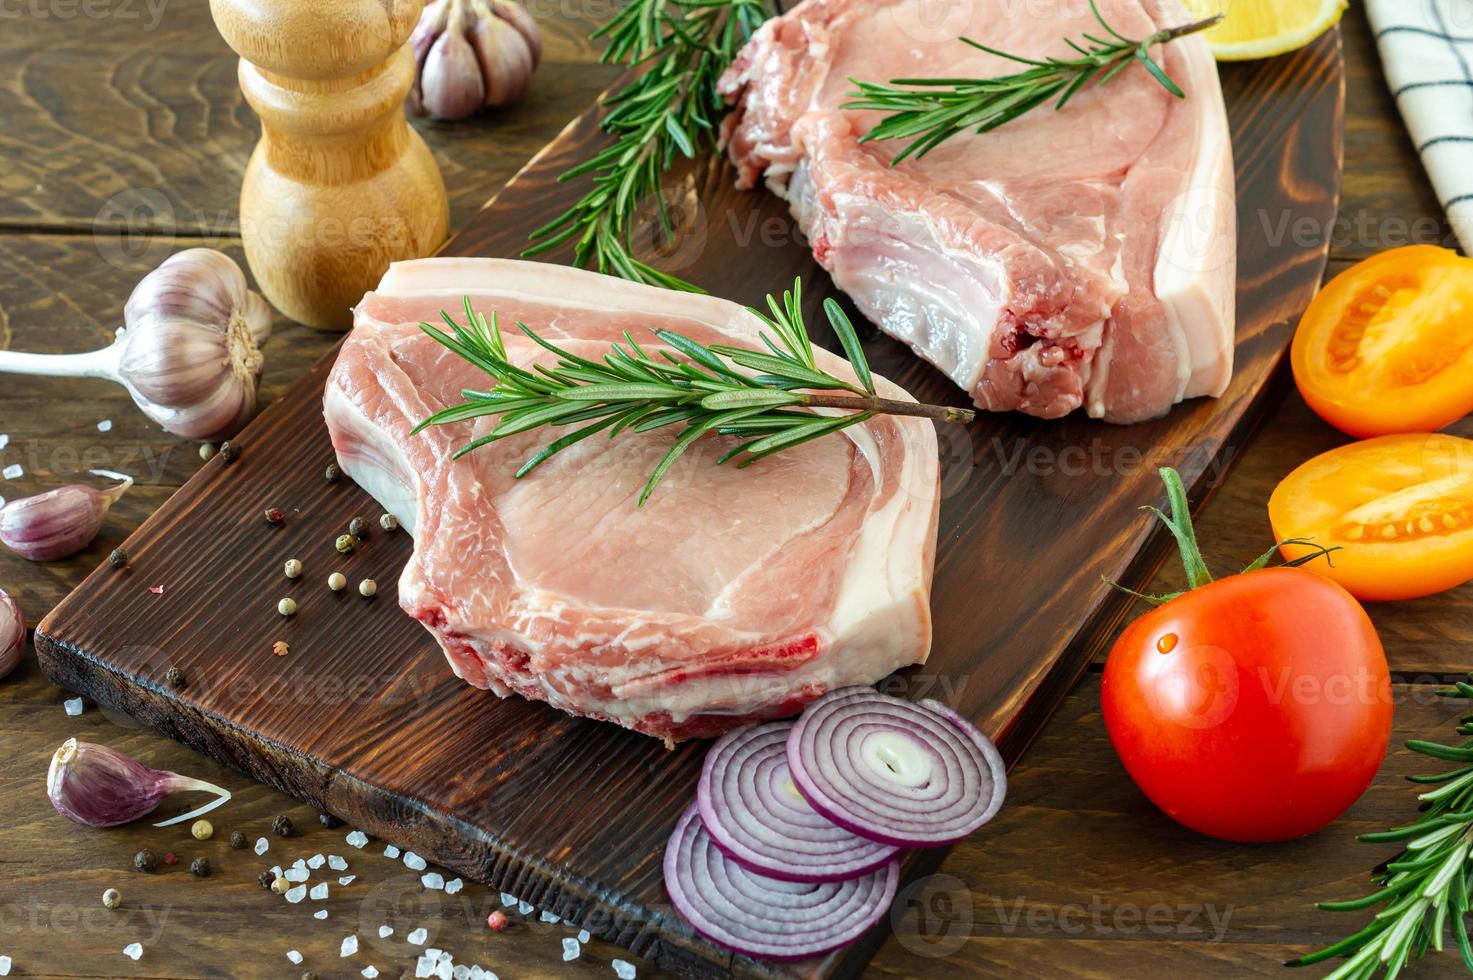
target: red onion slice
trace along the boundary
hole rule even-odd
[[[832,882],[857,877],[880,868],[894,857],[898,848],[861,838],[815,812],[798,790],[790,777],[786,746],[793,721],[777,721],[734,730],[717,741],[706,756],[699,784],[698,803],[701,820],[714,842],[731,860],[758,874],[790,882]]]
[[[889,697],[863,686],[839,689],[811,703],[791,731],[787,745],[788,762],[796,786],[817,812],[854,833],[871,840],[901,847],[941,846],[962,839],[990,820],[1000,808],[1006,791],[1005,767],[995,747],[977,728],[935,700],[916,703]]]
[[[675,906],[698,933],[715,943],[740,954],[774,960],[796,960],[823,953],[852,942],[884,916],[894,898],[899,880],[899,864],[893,860],[880,870],[858,878],[832,883],[794,883],[756,875],[729,859],[714,843],[702,824],[697,806],[692,805],[683,813],[666,848],[663,865],[666,888]]]

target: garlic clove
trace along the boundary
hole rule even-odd
[[[175,791],[204,791],[216,794],[217,798],[204,806],[155,825],[162,827],[192,819],[217,807],[232,798],[229,791],[213,784],[166,771],[152,769],[125,754],[104,746],[71,739],[63,744],[53,756],[47,776],[47,794],[58,812],[77,823],[100,828],[120,825],[150,814],[168,793]]]
[[[411,111],[418,116],[426,115],[421,93],[421,79],[428,54],[435,41],[445,29],[451,0],[428,0],[408,43],[414,55],[416,64],[416,78],[408,99]]]
[[[534,60],[532,51],[521,32],[507,20],[494,16],[476,21],[471,36],[485,86],[484,105],[496,107],[508,105],[519,100],[529,87]]]
[[[428,54],[421,77],[421,97],[426,112],[434,118],[449,120],[463,119],[473,114],[482,106],[486,91],[476,53],[464,36],[457,31],[448,30],[435,41]]]
[[[490,0],[491,9],[497,17],[504,19],[516,29],[526,43],[531,55],[531,67],[535,68],[540,62],[542,55],[542,40],[539,28],[535,19],[526,8],[519,3],[500,0]]]
[[[0,589],[0,680],[13,672],[20,662],[26,640],[26,630],[24,617],[17,600]]]
[[[123,483],[103,492],[85,485],[73,484],[30,497],[11,501],[0,508],[0,540],[20,556],[39,563],[67,557],[86,548],[97,536],[107,510],[133,485],[131,478],[123,477]]]

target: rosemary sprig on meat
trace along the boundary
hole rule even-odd
[[[487,416],[501,416],[494,428],[456,451],[455,459],[489,443],[543,426],[576,427],[545,445],[519,468],[518,479],[566,448],[599,433],[646,432],[668,426],[680,426],[676,439],[655,467],[638,500],[641,506],[680,456],[701,437],[714,433],[742,440],[717,460],[718,465],[737,459],[739,467],[864,422],[882,413],[961,423],[973,421],[974,411],[880,398],[852,323],[831,298],[823,308],[848,360],[855,380],[845,380],[819,368],[801,310],[801,279],[781,299],[768,296],[769,315],[753,310],[768,329],[760,333],[766,351],[702,343],[665,329],[651,331],[662,347],[647,351],[628,332],[597,361],[582,357],[550,342],[519,321],[517,329],[556,357],[555,363],[521,367],[511,362],[494,312],[489,319],[465,299],[465,325],[442,311],[449,334],[425,322],[420,326],[429,336],[497,381],[489,391],[463,390],[464,402],[438,412],[418,424],[414,430]]]
[[[1319,904],[1326,911],[1357,911],[1384,905],[1363,929],[1333,945],[1288,963],[1292,966],[1312,965],[1338,956],[1345,959],[1325,980],[1369,979],[1380,971],[1386,979],[1396,976],[1412,959],[1420,959],[1429,948],[1441,953],[1449,928],[1460,952],[1464,970],[1473,975],[1473,948],[1467,924],[1470,907],[1470,858],[1473,854],[1473,713],[1462,716],[1456,732],[1465,738],[1456,745],[1416,740],[1406,743],[1411,750],[1458,767],[1441,774],[1410,777],[1412,782],[1435,787],[1419,794],[1421,817],[1405,826],[1360,836],[1360,840],[1373,843],[1404,842],[1404,850],[1373,872],[1373,881],[1382,887],[1360,899]],[[1446,697],[1473,699],[1473,684],[1459,681],[1454,687],[1437,692]]]
[[[1074,59],[1032,59],[1004,52],[967,38],[959,39],[976,49],[1029,67],[1019,73],[987,79],[961,78],[923,78],[895,79],[887,84],[848,79],[856,87],[844,109],[880,111],[889,114],[861,140],[909,140],[908,146],[892,159],[892,166],[913,155],[918,159],[956,134],[969,130],[981,133],[995,129],[1050,101],[1058,111],[1093,80],[1103,86],[1137,61],[1171,94],[1182,99],[1186,94],[1151,55],[1151,48],[1209,28],[1222,21],[1221,15],[1157,32],[1141,40],[1126,37],[1112,28],[1091,0],[1091,10],[1108,37],[1084,34],[1079,42],[1068,38],[1064,42],[1080,56]]]
[[[632,220],[644,199],[655,196],[661,228],[668,239],[675,232],[659,192],[662,177],[680,154],[690,159],[714,146],[714,131],[726,108],[716,86],[719,78],[760,24],[775,13],[770,0],[634,0],[592,36],[610,40],[601,60],[625,63],[640,73],[603,102],[607,112],[600,125],[611,140],[596,155],[562,173],[560,181],[592,173],[592,187],[574,206],[530,235],[533,245],[522,254],[532,256],[572,241],[576,265],[646,283],[697,292],[702,290],[635,257],[631,246]]]

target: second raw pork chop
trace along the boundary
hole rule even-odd
[[[1231,376],[1234,332],[1236,211],[1229,135],[1216,67],[1201,37],[1187,37],[1153,53],[1189,97],[1176,100],[1138,64],[1105,85],[1086,89],[1061,111],[1045,106],[986,134],[957,134],[924,157],[889,166],[904,141],[859,142],[881,115],[838,109],[855,87],[848,78],[880,82],[909,77],[987,78],[1017,72],[1019,65],[962,44],[960,36],[1016,55],[1074,57],[1063,40],[1101,31],[1085,1],[1036,5],[997,0],[942,4],[935,0],[808,0],[762,27],[721,82],[734,106],[724,136],[744,187],[760,179],[786,199],[817,260],[871,320],[943,370],[983,408],[1057,417],[1082,407],[1092,416],[1125,423],[1157,417],[1183,398],[1222,394]],[[1165,0],[1101,0],[1100,9],[1121,34],[1140,38],[1191,19],[1179,4]]]
[[[325,413],[340,466],[414,534],[415,550],[399,581],[399,603],[436,636],[457,675],[477,687],[539,699],[568,712],[611,721],[670,741],[714,734],[747,720],[787,715],[833,687],[872,682],[928,656],[931,634],[929,598],[939,504],[937,439],[931,422],[885,416],[742,468],[713,462],[731,445],[721,438],[697,441],[640,508],[635,503],[648,474],[677,434],[674,428],[581,441],[519,481],[518,466],[564,429],[526,432],[452,460],[453,451],[495,425],[489,417],[409,434],[416,422],[494,382],[419,330],[469,297],[479,312],[498,315],[511,359],[526,364],[551,357],[513,327],[518,321],[577,355],[600,358],[628,330],[648,351],[660,347],[649,330],[660,326],[708,344],[760,347],[758,319],[732,302],[656,289],[569,268],[506,260],[446,258],[396,264],[362,303],[326,386]],[[844,360],[818,350],[820,368],[851,375]],[[881,396],[909,398],[900,388],[877,378]]]

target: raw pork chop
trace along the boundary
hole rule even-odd
[[[518,466],[553,436],[536,431],[483,447],[454,462],[450,454],[495,423],[486,418],[409,435],[415,422],[493,382],[418,329],[470,296],[478,311],[498,314],[512,359],[527,363],[549,356],[511,326],[519,321],[575,353],[596,358],[627,330],[644,345],[657,325],[706,342],[758,347],[759,322],[748,311],[724,300],[674,293],[569,268],[505,260],[445,258],[395,264],[363,302],[326,386],[325,413],[340,466],[414,534],[415,550],[399,581],[400,605],[435,634],[457,675],[478,688],[539,699],[568,712],[611,721],[668,740],[712,735],[746,720],[787,715],[831,688],[872,682],[928,656],[931,632],[929,598],[939,497],[937,444],[931,422],[884,417],[741,469],[713,464],[729,443],[698,441],[640,509],[635,500],[651,469],[673,439],[673,430],[585,440],[518,481]],[[832,373],[849,369],[842,359],[820,351],[821,365]],[[896,385],[877,379],[884,396],[908,398]]]
[[[1062,39],[1099,31],[1085,0],[1040,5],[988,0],[938,6],[938,0],[808,0],[763,26],[721,81],[734,108],[723,134],[743,187],[760,178],[787,200],[819,263],[874,322],[943,370],[982,407],[1056,418],[1083,406],[1091,416],[1127,423],[1159,416],[1183,398],[1223,393],[1232,372],[1236,235],[1231,147],[1215,64],[1199,36],[1156,49],[1157,58],[1189,95],[1177,100],[1136,65],[1106,85],[1084,91],[1061,111],[1044,107],[986,134],[958,134],[923,158],[888,166],[905,142],[858,142],[882,115],[837,109],[853,89],[848,77],[881,82],[903,77],[989,77],[1018,71],[1018,65],[960,43],[960,36],[1025,57],[1071,56]],[[1176,3],[1165,0],[1102,0],[1100,7],[1114,27],[1134,38],[1190,19]]]

